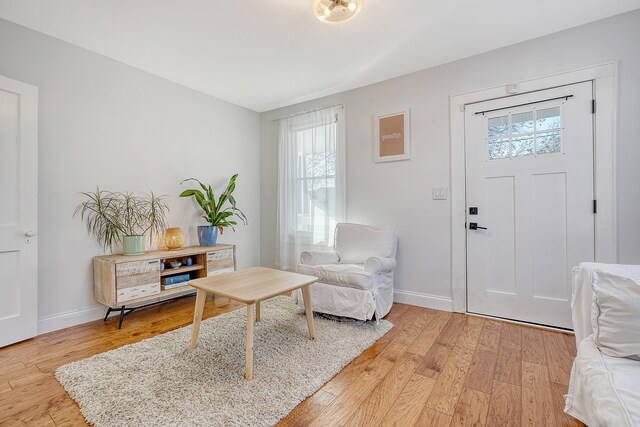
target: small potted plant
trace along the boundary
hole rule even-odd
[[[150,245],[152,244],[153,236],[162,233],[167,226],[166,219],[168,208],[164,196],[156,196],[153,192],[140,196],[129,193],[102,191],[97,188],[95,192],[81,192],[88,199],[77,206],[74,216],[80,214],[81,220],[86,222],[88,232],[95,237],[104,248],[113,251],[113,246],[118,243],[122,243],[124,255],[134,255],[143,254],[145,250],[144,237],[148,232]]]
[[[240,219],[245,225],[248,223],[245,215],[236,205],[236,201],[232,194],[236,186],[236,180],[239,174],[235,174],[231,178],[224,192],[216,199],[211,185],[206,185],[194,178],[184,180],[181,184],[188,181],[193,181],[197,182],[202,190],[196,188],[183,191],[179,197],[193,197],[204,212],[203,218],[210,224],[207,226],[198,226],[198,238],[201,246],[215,246],[217,241],[218,233],[222,234],[225,227],[230,227],[235,231],[234,226],[238,224],[236,219]]]

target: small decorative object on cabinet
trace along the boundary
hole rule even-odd
[[[178,249],[182,247],[185,240],[184,235],[180,227],[171,227],[166,230],[164,236],[164,243],[166,247],[170,250]]]
[[[120,311],[118,326],[120,329],[125,316],[136,309],[160,303],[172,298],[195,295],[195,289],[188,286],[188,280],[210,276],[236,270],[235,245],[220,244],[213,246],[192,246],[169,252],[165,251],[151,251],[141,255],[133,256],[113,255],[94,257],[94,290],[96,300],[108,307],[105,322],[112,311]],[[181,267],[161,269],[160,263],[180,262]],[[192,258],[192,265],[185,265],[188,258]],[[189,277],[185,282],[185,274]]]
[[[206,185],[194,178],[184,180],[181,184],[187,181],[193,181],[197,182],[201,189],[191,189],[183,191],[179,197],[193,197],[204,212],[203,218],[210,224],[207,226],[198,226],[198,237],[200,245],[207,246],[215,245],[217,241],[218,233],[222,234],[225,227],[230,227],[235,231],[234,226],[239,223],[233,218],[239,219],[247,226],[247,219],[245,215],[236,205],[236,200],[232,194],[236,186],[237,173],[230,178],[226,190],[216,199],[211,185]],[[224,208],[227,203],[231,206]]]

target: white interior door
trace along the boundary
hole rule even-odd
[[[470,105],[465,110],[466,191],[467,209],[467,308],[470,312],[572,329],[570,305],[570,269],[581,261],[594,261],[593,152],[592,82],[586,82]]]
[[[37,219],[37,88],[17,81],[0,76],[0,271],[2,276],[0,280],[0,347],[35,336],[37,332],[37,237],[35,236]]]

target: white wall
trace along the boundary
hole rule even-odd
[[[97,184],[103,189],[122,191],[151,191],[168,195],[171,208],[170,223],[183,228],[187,235],[187,244],[197,244],[195,228],[201,221],[192,201],[175,197],[183,189],[178,185],[183,178],[196,177],[217,185],[218,190],[233,173],[239,173],[237,192],[238,205],[249,218],[249,226],[226,232],[218,241],[226,243],[237,243],[238,267],[246,267],[259,264],[259,114],[191,90],[131,67],[34,31],[0,20],[0,74],[39,87],[39,192],[38,196],[39,298],[40,333],[99,318],[106,311],[93,300],[92,257],[104,253],[77,218],[71,218],[75,208],[82,199],[78,192],[94,190]]]
[[[610,61],[618,61],[617,183],[618,187],[618,262],[640,264],[640,229],[637,225],[637,217],[640,210],[640,119],[640,10],[601,21],[362,88],[265,113],[261,117],[261,263],[266,266],[274,266],[277,183],[277,129],[272,120],[301,110],[340,103],[345,104],[347,149],[347,221],[374,224],[392,224],[398,228],[400,239],[396,288],[401,291],[396,296],[403,301],[440,308],[449,308],[451,295],[451,243],[450,202],[431,200],[431,187],[448,187],[450,182],[449,129],[449,96],[500,85],[514,81],[535,78]],[[373,162],[372,134],[374,114],[392,111],[399,107],[411,107],[412,160],[408,161],[377,164]]]

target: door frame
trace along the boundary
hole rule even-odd
[[[465,154],[465,129],[464,112],[467,105],[494,99],[508,97],[555,87],[588,81],[592,81],[596,103],[596,112],[594,119],[594,196],[597,201],[597,212],[595,220],[595,262],[615,263],[617,259],[616,212],[616,181],[615,177],[616,163],[615,155],[617,90],[616,86],[617,62],[609,62],[603,64],[555,74],[539,78],[524,80],[476,91],[450,96],[451,216],[451,269],[452,307],[454,312],[467,312],[467,261],[466,238],[466,177]]]

